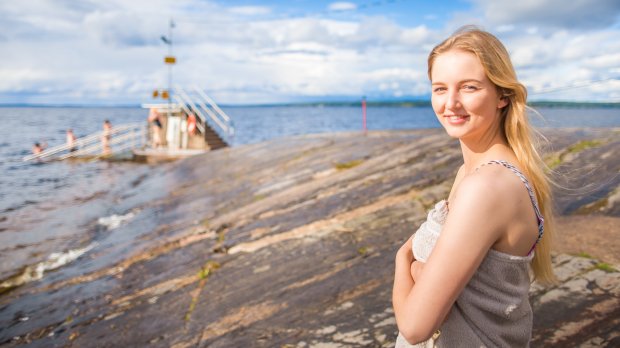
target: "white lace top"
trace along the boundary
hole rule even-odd
[[[412,242],[413,255],[415,259],[426,263],[428,258],[429,257],[440,234],[443,225],[446,219],[448,211],[447,202],[446,200],[440,200],[429,212],[426,220],[419,228],[414,235]]]

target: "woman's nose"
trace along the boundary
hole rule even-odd
[[[457,109],[461,107],[460,98],[458,91],[450,90],[452,91],[448,91],[448,93],[446,103],[446,108],[452,110]]]

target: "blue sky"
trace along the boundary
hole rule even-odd
[[[603,101],[620,103],[620,0],[471,0],[449,1],[395,0],[346,1],[275,0],[271,1],[145,0],[123,1],[22,0],[0,2],[0,104],[24,103],[43,104],[80,104],[111,105],[150,102],[152,89],[167,87],[167,68],[162,62],[168,48],[159,38],[167,34],[170,17],[174,20],[174,53],[178,61],[173,70],[174,82],[183,86],[200,86],[218,102],[226,104],[252,104],[331,100],[355,100],[364,95],[371,100],[400,99],[426,99],[430,93],[426,72],[426,58],[430,49],[462,25],[475,24],[496,34],[507,46],[520,79],[528,88],[532,100]]]

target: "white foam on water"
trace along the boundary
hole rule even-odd
[[[0,283],[0,293],[4,290],[23,285],[24,284],[41,279],[45,272],[57,269],[75,260],[96,246],[97,242],[83,248],[75,249],[64,252],[55,252],[49,255],[47,259],[34,265],[26,266],[23,272],[8,279]]]
[[[99,218],[97,222],[98,224],[103,226],[110,230],[116,229],[124,223],[132,219],[135,215],[132,211],[124,215],[117,215],[115,214],[110,216],[104,217]]]
[[[46,272],[57,269],[67,264],[72,262],[96,246],[98,243],[93,243],[83,248],[75,249],[62,252],[55,252],[50,254],[47,259],[36,264],[27,266],[19,273],[3,280],[0,283],[0,293],[12,288],[20,286],[27,283],[42,279]],[[97,223],[105,227],[109,230],[115,229],[130,220],[135,216],[135,212],[130,212],[124,215],[113,215],[99,218]]]

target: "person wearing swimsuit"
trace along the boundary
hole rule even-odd
[[[157,109],[154,107],[149,110],[148,121],[151,126],[151,146],[156,149],[162,145],[162,141],[161,132],[163,128],[160,118],[161,117]]]
[[[105,119],[103,125],[103,129],[101,137],[101,140],[103,152],[101,152],[105,155],[107,155],[111,153],[111,145],[112,131],[112,127],[111,122],[107,119]]]
[[[450,194],[430,211],[427,219],[396,253],[392,300],[399,333],[396,347],[529,347],[533,322],[528,296],[531,268],[536,279],[544,283],[555,282],[550,259],[550,244],[553,231],[550,191],[542,160],[533,144],[533,137],[526,113],[527,90],[518,80],[506,49],[494,35],[473,27],[464,27],[434,48],[428,57],[428,73],[431,84],[431,98],[433,110],[448,135],[459,140],[464,163],[457,172]]]

